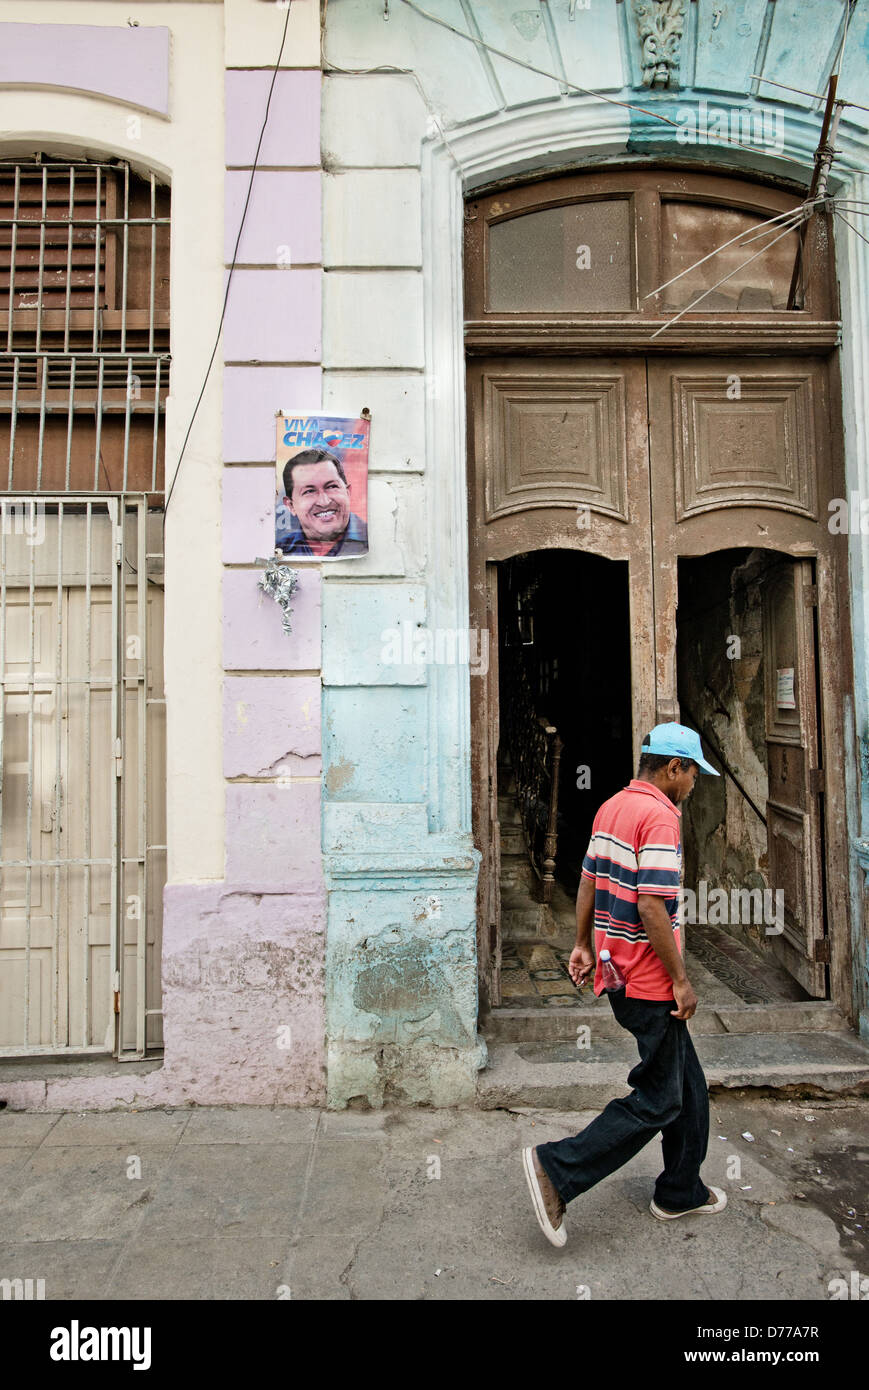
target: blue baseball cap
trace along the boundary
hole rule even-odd
[[[666,722],[654,727],[641,746],[641,752],[664,756],[685,758],[696,762],[702,771],[715,776],[721,775],[703,757],[699,733],[676,722]]]

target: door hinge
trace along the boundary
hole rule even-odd
[[[813,958],[815,962],[829,964],[831,959],[829,938],[823,938],[815,941],[814,946]]]
[[[119,566],[122,562],[123,542],[123,528],[120,526],[115,526],[114,531],[114,563]]]
[[[113,979],[113,995],[114,997],[113,1010],[116,1015],[120,1014],[120,971],[115,971]]]
[[[116,737],[114,745],[115,773],[116,777],[121,777],[122,773],[123,760],[121,739]]]
[[[818,603],[818,591],[817,584],[806,584],[803,589],[803,594],[805,607],[816,608]]]

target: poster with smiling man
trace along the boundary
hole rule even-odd
[[[276,554],[297,559],[341,559],[368,554],[367,507],[367,484],[370,419],[282,413],[277,416],[276,465]]]

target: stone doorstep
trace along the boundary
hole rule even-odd
[[[485,1109],[525,1106],[570,1110],[602,1107],[613,1097],[627,1093],[627,1075],[638,1059],[631,1039],[609,1039],[600,1035],[596,1050],[581,1050],[566,1041],[517,1044],[506,1042],[489,1043],[489,1066],[477,1075],[477,1107]],[[869,1094],[869,1047],[851,1033],[718,1034],[697,1036],[697,1049],[709,1086],[760,1087],[772,1090],[795,1087],[816,1093]]]
[[[719,1005],[699,1008],[691,1021],[692,1035],[804,1033],[819,1032],[852,1033],[848,1022],[830,1001],[807,1001],[757,1005]],[[588,1024],[600,1037],[613,1038],[624,1037],[624,1032],[609,1009],[598,1006],[579,1005],[558,1010],[499,1006],[489,1015],[481,1029],[489,1043],[574,1040],[579,1025]]]

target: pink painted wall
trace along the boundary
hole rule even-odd
[[[254,361],[269,362],[320,362],[322,353],[321,300],[321,269],[236,269],[232,275],[224,327],[224,360],[230,362]]]
[[[230,289],[223,338],[224,384],[223,554],[224,774],[227,779],[225,881],[221,884],[167,886],[164,893],[164,1067],[126,1088],[129,1103],[231,1103],[308,1105],[325,1103],[325,891],[321,854],[321,681],[321,582],[319,568],[302,566],[300,587],[293,599],[292,635],[283,633],[280,607],[256,585],[264,570],[255,562],[274,553],[275,416],[283,408],[319,409],[321,402],[321,184],[319,145],[320,73],[289,70],[278,74],[259,163],[281,167],[256,173]],[[225,244],[229,265],[250,180],[250,165],[263,119],[271,73],[230,69],[226,75],[226,157]],[[118,1084],[89,1090],[87,1103],[118,1103]]]
[[[280,774],[292,777],[319,777],[321,769],[321,684],[318,676],[297,676],[291,680],[262,676],[228,675],[224,682],[224,775],[258,777]]]
[[[276,79],[270,107],[269,121],[260,150],[259,165],[280,169],[301,168],[317,169],[320,164],[320,72],[311,70],[280,70]],[[272,76],[270,71],[228,70],[226,77],[226,162],[228,168],[252,166]]]
[[[225,570],[223,582],[224,614],[224,669],[232,672],[265,670],[286,671],[319,669],[321,660],[320,599],[320,574],[317,568],[299,566],[300,584],[292,600],[292,636],[283,634],[280,608],[273,599],[256,587],[263,572],[262,567]]]
[[[271,167],[255,174],[232,279],[223,336],[224,372],[223,575],[224,633],[224,774],[226,778],[226,883],[216,905],[190,924],[191,892],[166,890],[167,915],[178,922],[166,967],[166,1010],[178,1013],[179,1025],[167,1027],[167,1055],[214,1058],[196,1089],[228,1099],[224,1087],[248,1103],[267,1095],[280,1104],[325,1103],[325,892],[321,853],[321,682],[321,590],[320,569],[300,565],[300,586],[293,599],[292,635],[283,633],[279,606],[256,586],[263,570],[254,563],[274,550],[275,417],[283,408],[319,409],[322,398],[320,72],[283,71],[278,74],[259,163]],[[230,264],[250,180],[250,165],[259,135],[271,73],[228,70],[226,78],[226,152],[225,255]],[[216,1046],[209,1020],[229,1011],[233,1032]]]
[[[81,91],[168,116],[169,108],[169,28],[143,25],[118,27],[114,26],[0,23],[0,86],[39,86]]]
[[[223,379],[224,395],[223,423],[224,431],[224,463],[236,463],[271,461],[274,468],[275,450],[275,412],[313,401],[320,402],[322,393],[322,373],[320,365],[300,367],[249,366],[225,367]]]
[[[318,264],[321,260],[320,171],[280,171],[260,170],[255,177],[237,255],[237,264],[274,266],[279,255],[283,266]],[[249,183],[249,172],[242,170],[227,171],[225,183],[225,262],[230,263],[237,239]]]

